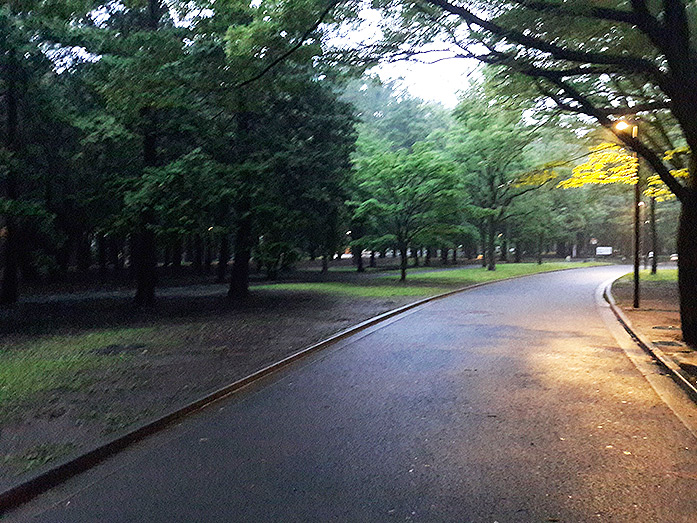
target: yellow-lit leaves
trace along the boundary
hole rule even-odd
[[[571,178],[562,181],[557,185],[561,188],[572,188],[581,187],[588,184],[635,184],[637,180],[638,159],[617,144],[605,143],[591,149],[591,154],[586,162],[575,167]]]

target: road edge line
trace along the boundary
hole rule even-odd
[[[0,493],[0,517],[26,503],[50,489],[87,470],[145,438],[163,430],[177,421],[231,396],[246,387],[312,354],[328,347],[384,321],[428,303],[470,290],[496,283],[543,274],[594,267],[585,267],[581,266],[537,272],[532,274],[518,275],[474,284],[422,299],[375,316],[348,328],[310,346],[300,350],[247,376],[229,384],[160,417],[142,424],[77,456],[68,459],[34,475],[26,480],[5,490]]]
[[[689,380],[687,375],[672,358],[668,356],[652,342],[635,330],[630,320],[616,303],[612,291],[612,285],[620,278],[617,278],[607,283],[603,292],[603,296],[607,302],[618,321],[633,340],[640,347],[659,364],[680,387],[685,391],[693,402],[697,403],[697,389]]]

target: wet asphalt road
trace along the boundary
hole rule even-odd
[[[254,521],[486,521],[630,521],[663,522],[697,521],[697,440],[662,401],[612,337],[598,311],[593,293],[600,283],[623,272],[616,267],[601,267],[534,276],[478,288],[422,307],[354,337],[267,380],[233,399],[219,404],[142,443],[32,502],[10,518],[57,521]]]

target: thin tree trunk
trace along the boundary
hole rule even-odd
[[[448,257],[449,249],[442,246],[441,251],[441,264],[444,266],[448,265]]]
[[[181,236],[177,236],[173,241],[172,252],[172,264],[176,272],[181,268],[184,251],[183,239]]]
[[[697,221],[697,189],[689,188],[682,204],[679,224],[677,245],[678,249],[678,282],[680,301],[680,312],[683,340],[692,347],[697,347],[697,234],[695,234],[695,225]]]
[[[482,225],[480,229],[481,245],[481,249],[482,255],[481,264],[482,268],[487,266],[487,247],[488,243],[487,236],[487,230],[485,225]]]
[[[249,266],[253,244],[252,237],[252,218],[249,212],[251,207],[250,203],[246,202],[243,206],[242,218],[239,223],[235,237],[235,244],[234,259],[230,276],[230,284],[228,292],[228,298],[235,300],[245,300],[249,295]]]
[[[194,269],[196,273],[201,273],[202,271],[204,252],[203,240],[200,234],[196,233],[194,236],[193,245],[193,257],[192,264]]]
[[[153,305],[155,300],[156,274],[157,255],[155,234],[152,228],[155,223],[155,214],[150,208],[141,213],[137,230],[134,236],[134,244],[135,248],[132,254],[136,276],[136,287],[135,304],[148,306]],[[153,109],[149,107],[142,107],[141,112],[141,117],[144,124],[143,146],[144,166],[149,167],[157,166],[157,126]]]
[[[457,252],[458,248],[456,245],[453,249],[452,254],[452,261],[453,265],[456,265],[458,260],[457,259]]]
[[[223,234],[221,239],[217,270],[217,275],[216,279],[218,283],[222,283],[226,281],[226,277],[228,262],[230,257],[229,246],[229,239],[227,234]]]
[[[651,268],[651,274],[657,274],[658,245],[657,238],[656,215],[656,200],[653,196],[650,199],[650,225],[652,248],[653,255],[652,259]]]
[[[99,270],[100,279],[102,280],[106,277],[107,271],[107,244],[105,235],[102,233],[97,234],[97,256],[98,260]]]
[[[426,254],[424,262],[425,267],[426,266],[430,266],[431,262],[432,252],[432,248],[430,247],[429,246],[426,250]]]
[[[492,216],[488,221],[488,227],[487,238],[488,242],[486,259],[487,257],[487,270],[492,271],[496,270],[495,245],[495,222]]]
[[[408,262],[408,255],[407,248],[408,247],[404,246],[399,248],[400,254],[400,281],[405,281],[406,277]]]
[[[418,251],[419,250],[414,248],[412,252],[413,264],[414,267],[419,267],[419,262]]]
[[[328,273],[329,265],[328,259],[329,257],[325,252],[322,257],[322,264],[321,273],[324,274]]]
[[[376,267],[376,262],[375,251],[373,250],[371,250],[369,262],[369,267],[374,268]]]
[[[362,273],[360,272],[365,272],[365,268],[363,263],[362,254],[362,250],[363,250],[362,246],[356,246],[352,248],[353,260],[357,268],[357,272]]]

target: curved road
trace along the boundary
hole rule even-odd
[[[697,440],[646,380],[661,381],[660,371],[644,361],[641,373],[609,330],[608,312],[595,303],[598,284],[621,273],[623,268],[601,267],[539,275],[485,286],[428,304],[355,336],[147,440],[32,502],[9,518],[45,521],[285,521],[501,521],[610,521],[685,522],[697,519]],[[668,392],[684,419],[694,420],[695,407],[677,392]]]

